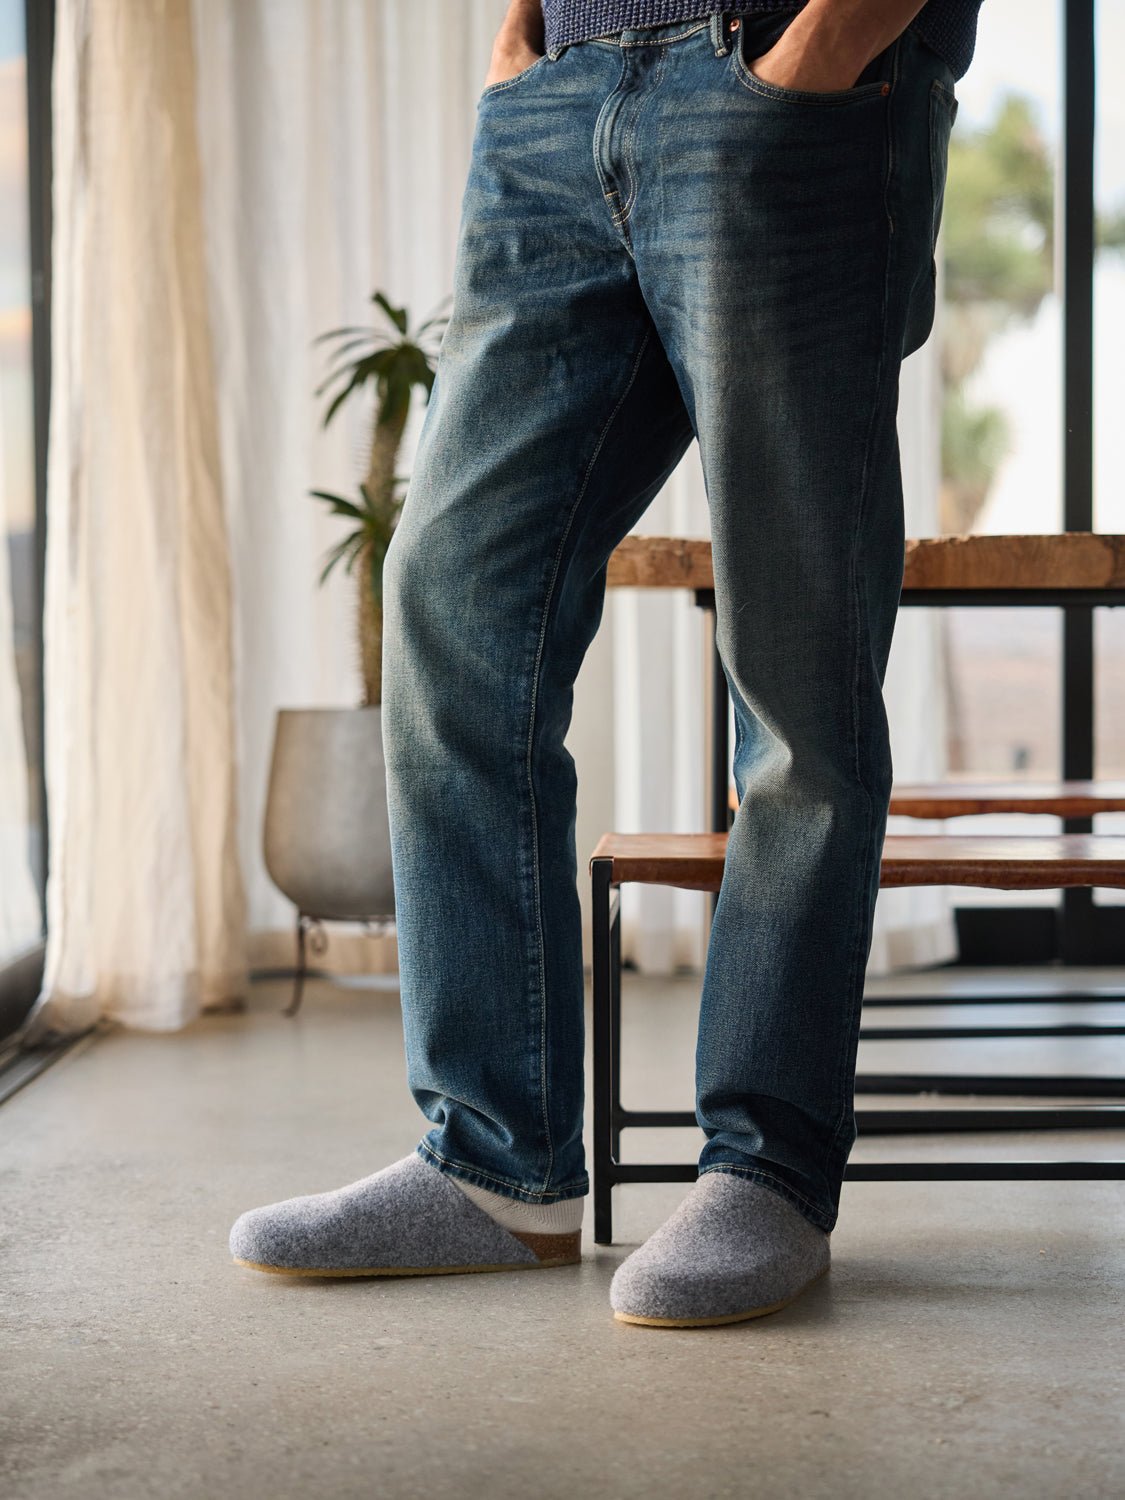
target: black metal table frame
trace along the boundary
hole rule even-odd
[[[692,1181],[697,1175],[696,1163],[633,1164],[621,1162],[621,1132],[626,1128],[697,1127],[694,1112],[625,1109],[621,1099],[621,995],[620,886],[614,883],[612,858],[593,858],[590,863],[593,899],[593,1186],[595,1243],[612,1244],[612,1190],[617,1184]],[[996,1131],[1125,1128],[1125,1106],[1039,1106],[1020,1108],[894,1109],[856,1110],[859,1136]],[[1074,1160],[1070,1161],[980,1161],[849,1163],[844,1176],[851,1181],[1125,1179],[1125,1161]],[[983,1093],[976,1078],[952,1076],[922,1080],[917,1076],[873,1075],[862,1081],[872,1090],[884,1094],[916,1094],[928,1087],[948,1094]],[[1056,1078],[1040,1080],[1056,1095],[1125,1097],[1125,1079]],[[1028,1096],[1030,1079],[1009,1077],[990,1092]]]

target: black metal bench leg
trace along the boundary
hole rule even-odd
[[[621,935],[620,898],[615,902],[611,901],[612,909],[610,924],[610,1054],[611,1084],[610,1149],[612,1161],[617,1164],[621,1158]]]
[[[612,860],[594,858],[590,864],[592,880],[592,926],[593,944],[592,967],[593,1058],[593,1159],[594,1239],[597,1244],[612,1244],[612,1215],[614,1104],[614,1064],[612,1043],[613,971],[612,912]]]

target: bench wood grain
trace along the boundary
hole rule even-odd
[[[881,887],[936,885],[972,886],[1005,889],[1055,889],[1067,886],[1125,887],[1125,836],[1087,834],[966,836],[935,834],[927,835],[886,835],[883,847],[880,876]],[[728,835],[720,833],[679,834],[667,833],[632,834],[606,833],[600,839],[590,860],[611,859],[613,883],[631,882],[716,892],[721,885]]]
[[[897,783],[892,787],[889,814],[924,819],[938,819],[995,813],[1028,813],[1069,818],[1089,817],[1097,813],[1125,811],[1125,780],[1031,782],[954,781],[934,783]],[[737,787],[732,783],[729,790],[729,807],[734,812],[738,806]]]
[[[1066,532],[1058,534],[977,535],[908,539],[905,544],[903,592],[939,590],[1053,589],[1088,589],[1125,587],[1125,535]],[[659,536],[628,536],[617,546],[608,563],[607,584],[612,587],[713,589],[714,583],[710,540]]]

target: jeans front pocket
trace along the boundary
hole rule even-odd
[[[510,77],[498,81],[485,87],[478,97],[478,104],[485,99],[495,94],[516,86],[538,70],[549,58],[549,53],[544,53],[531,64]]]
[[[773,22],[761,29],[744,24],[751,18],[744,17],[731,50],[731,66],[737,80],[748,91],[764,99],[800,106],[836,107],[872,97],[889,95],[894,69],[894,51],[898,41],[892,43],[868,63],[854,84],[849,88],[825,92],[789,88],[770,83],[753,73],[751,64],[776,44],[792,19],[788,14],[780,27],[774,18],[766,18]]]

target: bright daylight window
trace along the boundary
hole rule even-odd
[[[941,354],[944,392],[941,532],[987,534],[1065,530],[1063,433],[1062,192],[1064,5],[1061,0],[986,0],[980,13],[978,46],[972,67],[958,86],[960,109],[952,143],[943,228]],[[942,610],[949,775],[963,779],[1047,780],[1061,777],[1063,611],[1052,608],[993,608]],[[1125,97],[1109,85],[1125,61],[1125,5],[1097,4],[1094,321],[1095,530],[1125,532],[1125,426],[1119,415],[1125,403],[1125,151]],[[1125,777],[1125,610],[1104,608],[1094,611],[1096,776]],[[1009,817],[963,819],[957,831],[1034,833],[1061,830],[1059,819]],[[1004,892],[958,891],[958,905],[1057,905],[1060,892]],[[1125,817],[1099,818],[1096,831],[1123,831]]]

